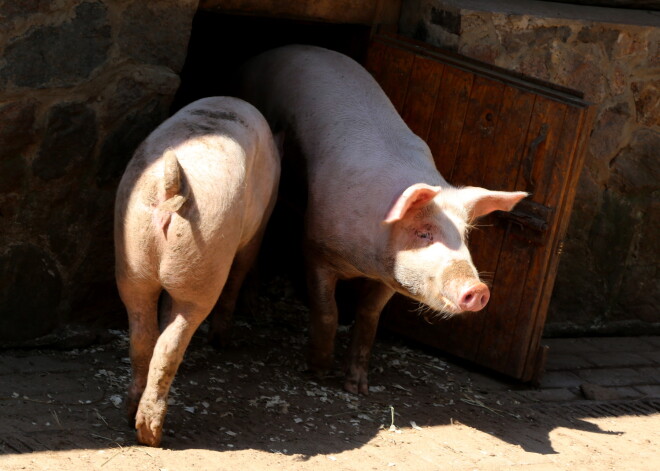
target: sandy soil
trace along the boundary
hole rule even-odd
[[[193,340],[172,391],[162,448],[138,447],[124,414],[124,394],[130,377],[126,331],[110,331],[108,343],[73,351],[42,350],[0,352],[0,471],[41,470],[249,470],[474,470],[528,469],[537,470],[656,470],[660,461],[660,418],[658,414],[622,415],[575,403],[537,403],[524,396],[524,387],[493,378],[407,344],[388,335],[380,335],[372,360],[371,394],[364,398],[342,392],[339,361],[334,374],[319,380],[305,374],[306,308],[279,286],[260,298],[260,314],[255,317],[238,317],[232,346],[219,353],[205,344],[203,331]],[[348,328],[341,328],[338,350],[347,342]]]

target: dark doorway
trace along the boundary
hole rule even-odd
[[[231,15],[199,10],[194,18],[187,56],[181,75],[181,84],[172,106],[172,113],[191,102],[207,96],[224,95],[231,95],[231,81],[234,70],[247,59],[266,50],[292,43],[316,45],[341,52],[363,64],[371,28],[363,25],[338,24],[247,16]]]

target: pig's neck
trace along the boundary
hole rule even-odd
[[[341,269],[342,274],[348,278],[359,276],[388,279],[388,249],[391,228],[383,222],[392,205],[405,189],[416,183],[446,187],[450,186],[437,171],[425,143],[407,129],[407,133],[398,136],[394,133],[380,136],[366,142],[358,136],[350,134],[360,129],[346,129],[347,142],[357,144],[325,149],[316,147],[322,156],[310,162],[310,209],[308,213],[308,235]]]

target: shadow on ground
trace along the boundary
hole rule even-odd
[[[494,378],[406,344],[384,333],[379,337],[372,360],[369,397],[355,396],[342,391],[339,361],[335,373],[319,380],[305,373],[306,309],[291,293],[289,286],[276,279],[258,302],[260,315],[250,318],[238,316],[231,347],[219,352],[206,345],[202,331],[194,338],[172,388],[162,447],[175,450],[191,449],[226,450],[255,449],[279,454],[311,457],[320,454],[334,454],[364,446],[383,429],[396,431],[462,424],[537,454],[555,454],[549,434],[560,427],[597,434],[618,434],[617,430],[606,431],[584,419],[587,415],[616,415],[617,407],[599,408],[573,402],[548,404],[524,399],[525,386]],[[15,350],[0,353],[0,453],[9,454],[46,450],[91,449],[135,444],[134,434],[125,418],[124,397],[130,374],[126,331],[110,331],[110,342],[77,350]],[[658,412],[657,403],[639,403],[639,411]],[[342,328],[338,338],[339,350],[347,343],[348,328]]]

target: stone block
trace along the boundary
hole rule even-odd
[[[37,106],[35,100],[20,100],[22,101],[11,102],[0,106],[0,193],[6,193],[21,190],[28,170],[27,157],[28,149],[35,139],[35,114]]]
[[[132,2],[122,14],[120,32],[117,38],[122,53],[142,63],[166,66],[175,72],[180,72],[184,62],[191,28],[192,20],[197,4],[197,0],[186,0],[180,1],[171,0],[158,2]]]
[[[634,368],[601,368],[597,369],[585,369],[577,372],[578,376],[584,379],[588,383],[595,384],[601,386],[633,386],[647,383],[647,378]]]
[[[641,124],[648,126],[660,126],[660,79],[644,81],[636,81],[631,83],[631,89],[633,93],[637,116],[637,121]]]
[[[653,346],[655,351],[660,351],[660,336],[641,336],[643,337],[638,337],[646,343],[651,345]]]
[[[34,142],[35,136],[35,115],[37,107],[37,103],[33,98],[9,102],[0,105],[0,160],[20,153],[27,147]]]
[[[660,28],[655,28],[649,35],[649,47],[647,59],[647,67],[660,67]]]
[[[647,39],[641,35],[632,33],[628,31],[623,30],[619,32],[615,42],[610,45],[612,52],[611,57],[616,60],[629,59],[633,56],[644,56],[648,54],[648,50],[649,44]]]
[[[74,18],[58,26],[44,26],[31,29],[23,35],[13,39],[5,48],[3,64],[0,68],[0,85],[9,86],[40,88],[55,87],[68,87],[82,82],[90,77],[92,73],[107,60],[111,44],[111,29],[107,16],[107,8],[101,2],[84,2],[76,8]]]
[[[108,134],[103,143],[99,157],[98,170],[96,176],[97,182],[102,185],[118,181],[133,153],[141,142],[167,117],[167,108],[169,100],[159,100],[155,98],[142,108],[126,115],[124,120]]]
[[[594,351],[600,352],[605,354],[626,352],[639,354],[641,352],[653,351],[656,347],[644,337],[627,337],[619,336],[617,337],[596,337],[585,339],[588,343],[594,346]]]
[[[629,399],[639,399],[645,396],[637,389],[639,387],[627,386],[625,387],[613,387],[607,388],[614,392],[620,400]]]
[[[569,370],[573,370],[585,368],[590,368],[595,366],[581,354],[565,353],[553,354],[552,351],[548,355],[546,366],[546,371]]]
[[[544,389],[555,388],[578,388],[584,381],[574,373],[569,371],[549,371],[543,375],[539,386]]]
[[[641,368],[637,368],[638,372],[646,379],[645,384],[653,384],[660,385],[660,364],[654,362],[654,366],[645,367]]]
[[[660,204],[654,204],[649,207],[641,210],[648,214],[653,213],[654,222],[648,221],[648,226],[644,224],[640,227],[633,243],[633,250],[638,247],[636,251],[641,259],[646,258],[649,262],[626,266],[623,270],[621,277],[621,283],[618,297],[621,301],[627,315],[645,323],[658,326],[660,322],[660,313],[658,309],[658,303],[660,303],[660,286],[657,282],[657,269],[660,258],[657,254],[658,250],[657,236],[660,232],[660,228],[658,223],[660,212]],[[643,247],[654,243],[655,239],[655,248],[645,251]],[[623,318],[626,314],[622,313],[618,315]]]
[[[551,338],[549,339],[543,339],[543,344],[547,345],[550,349],[550,355],[562,354],[569,355],[581,354],[587,352],[596,352],[600,350],[597,342],[593,342],[588,338]]]
[[[461,33],[461,14],[459,10],[446,8],[437,8],[433,6],[430,13],[430,22],[448,33],[457,35]]]
[[[572,32],[570,27],[566,26],[549,25],[547,26],[539,26],[523,30],[515,30],[503,31],[501,42],[509,54],[518,53],[530,49],[536,49],[540,46],[547,47],[554,43],[566,43]]]
[[[651,197],[654,192],[658,190],[660,183],[660,168],[657,164],[657,151],[660,147],[660,133],[649,129],[641,129],[634,133],[629,145],[621,151],[611,163],[612,175],[610,186],[625,198],[636,199],[642,196]]]
[[[614,46],[617,44],[621,34],[619,30],[600,24],[588,24],[580,29],[577,35],[577,41],[584,43],[588,43],[597,44],[604,49],[607,54],[611,58],[613,54]]]
[[[595,162],[590,164],[591,168],[597,167],[598,171],[598,180],[605,181],[609,175],[610,170],[609,164],[615,154],[622,146],[622,137],[626,135],[626,130],[629,125],[632,115],[630,108],[627,102],[624,101],[612,106],[605,107],[599,111],[591,138],[589,142],[590,146],[590,154]]]
[[[97,138],[97,127],[95,111],[84,103],[69,103],[65,102],[56,104],[49,112],[44,136],[41,149],[32,164],[33,173],[45,181],[63,177],[72,166],[90,160]]]
[[[584,92],[585,99],[594,103],[601,103],[605,101],[609,93],[608,72],[609,64],[603,60],[602,52],[598,46],[591,45],[587,47],[577,48],[572,47],[565,49],[565,58],[559,63],[555,63],[551,80],[556,83]]]
[[[610,388],[588,383],[584,383],[580,385],[580,390],[582,394],[586,399],[598,401],[608,401],[624,399],[622,392],[626,392],[629,394],[635,394],[635,390],[631,388]]]
[[[544,402],[560,402],[573,401],[582,398],[576,391],[564,388],[553,388],[551,389],[519,391],[514,394],[519,397],[524,401]]]
[[[654,363],[652,364],[660,365],[660,350],[656,350],[654,351],[644,352],[640,352],[640,356],[641,355],[650,360]]]
[[[634,387],[645,397],[660,398],[660,385],[642,385]]]
[[[0,346],[12,346],[24,340],[45,334],[58,324],[57,311],[61,300],[63,282],[57,265],[48,253],[39,247],[28,243],[19,243],[11,246],[0,255],[0,334]]]
[[[584,353],[585,356],[590,362],[599,367],[634,367],[650,365],[653,364],[649,359],[636,353],[611,351],[609,352],[598,352]]]
[[[99,111],[100,118],[106,127],[111,128],[117,123],[141,108],[157,97],[170,97],[175,94],[180,83],[180,79],[175,73],[164,67],[152,67],[140,66],[126,69],[115,82],[106,87],[102,95],[103,101]]]

